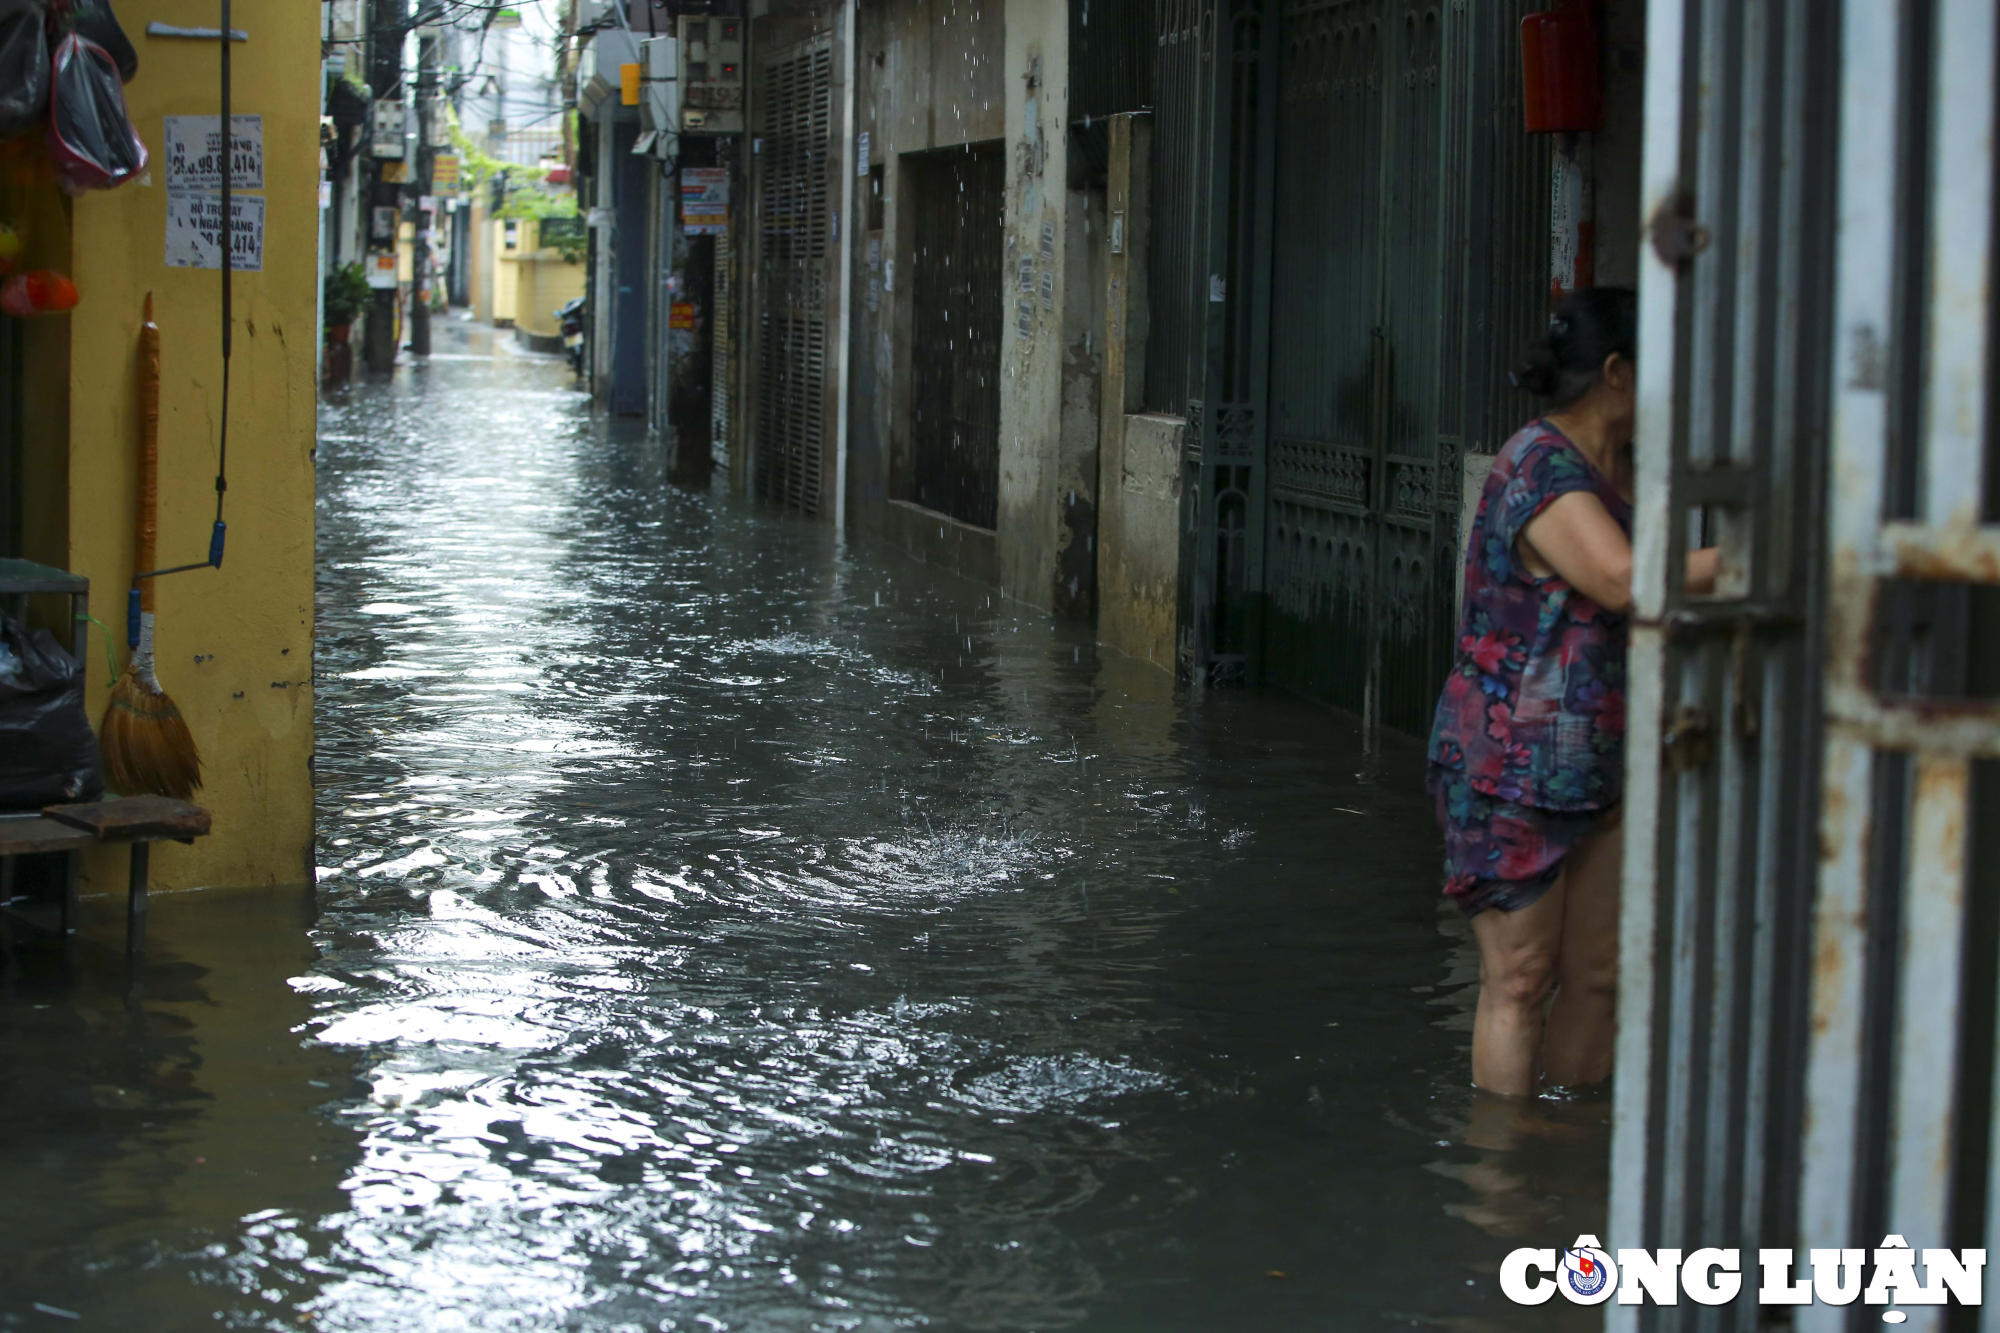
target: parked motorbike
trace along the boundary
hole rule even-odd
[[[585,298],[579,297],[566,303],[553,312],[559,324],[565,353],[574,371],[579,375],[583,372],[585,343]]]

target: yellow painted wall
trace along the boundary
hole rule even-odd
[[[517,289],[516,326],[530,333],[546,336],[560,335],[560,326],[554,315],[554,310],[586,292],[586,272],[584,264],[564,261],[552,250],[545,250],[520,262],[519,267],[520,280]]]
[[[156,887],[299,882],[310,874],[312,825],[314,476],[319,5],[239,6],[237,22],[251,33],[233,59],[234,110],[264,117],[266,219],[263,270],[236,274],[225,567],[170,576],[158,585],[156,647],[160,682],[182,709],[204,756],[206,785],[197,798],[213,812],[215,834],[189,847],[162,843],[152,862]],[[146,37],[148,22],[213,26],[216,12],[206,0],[125,0],[119,16],[139,48],[140,71],[125,91],[131,114],[154,160],[153,183],[85,195],[73,207],[71,252],[82,301],[69,318],[68,566],[90,576],[98,615],[112,626],[123,658],[123,593],[133,572],[138,435],[136,341],[145,293],[155,292],[163,345],[159,556],[164,564],[204,559],[213,515],[220,372],[220,274],[213,270],[167,268],[164,262],[166,195],[160,163],[164,116],[219,111],[217,49],[212,43]],[[88,863],[92,889],[123,889],[124,853],[107,852]],[[107,695],[104,657],[94,642],[90,678],[94,712]]]
[[[505,247],[505,232],[507,222],[497,219],[489,223],[490,251],[494,257],[492,273],[492,318],[497,327],[511,326],[518,304],[519,258],[524,251]],[[523,221],[517,240],[532,223]]]
[[[557,308],[585,292],[585,265],[563,261],[555,249],[542,247],[538,219],[517,220],[516,249],[505,249],[505,220],[495,220],[491,225],[492,250],[496,253],[494,311],[498,321],[537,335],[554,337],[561,331],[553,313]]]

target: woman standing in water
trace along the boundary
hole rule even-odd
[[[1551,411],[1513,436],[1499,451],[1481,497],[1466,563],[1463,615],[1455,662],[1439,703],[1429,750],[1428,784],[1438,803],[1447,848],[1447,893],[1470,918],[1482,961],[1473,1046],[1473,1081],[1491,1092],[1530,1096],[1538,1085],[1571,1086],[1600,1082],[1611,1073],[1615,1028],[1628,613],[1631,605],[1632,436],[1635,417],[1636,296],[1629,288],[1596,288],[1569,296],[1514,376],[1515,384],[1550,400]],[[1704,549],[1689,556],[1690,590],[1713,586],[1716,552]]]

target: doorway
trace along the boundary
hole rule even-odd
[[[905,161],[914,202],[910,430],[912,467],[911,496],[915,503],[981,528],[995,527],[998,500],[1005,154],[1001,144],[989,143],[912,156]]]

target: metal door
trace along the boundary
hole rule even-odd
[[[833,212],[829,158],[833,118],[831,42],[824,37],[773,52],[759,61],[757,98],[760,146],[754,157],[758,270],[756,324],[754,475],[756,494],[811,515],[821,512],[826,481],[833,475],[834,417],[830,402],[829,286],[833,266],[829,258]]]
[[[614,414],[640,416],[646,414],[649,394],[648,373],[649,358],[647,285],[653,251],[651,195],[656,188],[651,158],[634,157],[630,151],[638,134],[636,123],[614,125],[612,162],[606,165],[616,174],[613,195],[615,216],[611,261],[612,303],[609,408]]]
[[[979,527],[993,528],[997,516],[1005,189],[1005,151],[1001,144],[985,144],[907,158],[914,201],[911,391],[912,497],[917,503]]]
[[[1440,438],[1440,378],[1446,291],[1462,292],[1463,261],[1448,235],[1447,199],[1462,199],[1465,9],[1429,0],[1288,0],[1285,6],[1279,85],[1269,403],[1265,679],[1322,696],[1408,732],[1427,726],[1449,613],[1459,437]]]
[[[1255,678],[1324,697],[1361,713],[1370,736],[1380,723],[1420,735],[1427,729],[1454,632],[1461,460],[1468,451],[1492,451],[1530,412],[1504,382],[1504,368],[1546,317],[1549,177],[1547,145],[1521,130],[1517,25],[1538,0],[1282,0],[1278,34],[1258,0],[1239,0],[1222,20],[1211,103],[1216,128],[1202,174],[1214,197],[1207,219],[1205,377],[1185,403],[1199,446],[1187,473],[1183,669],[1196,680]],[[1167,400],[1177,367],[1149,351],[1149,400]],[[1154,291],[1172,290],[1156,271]]]

